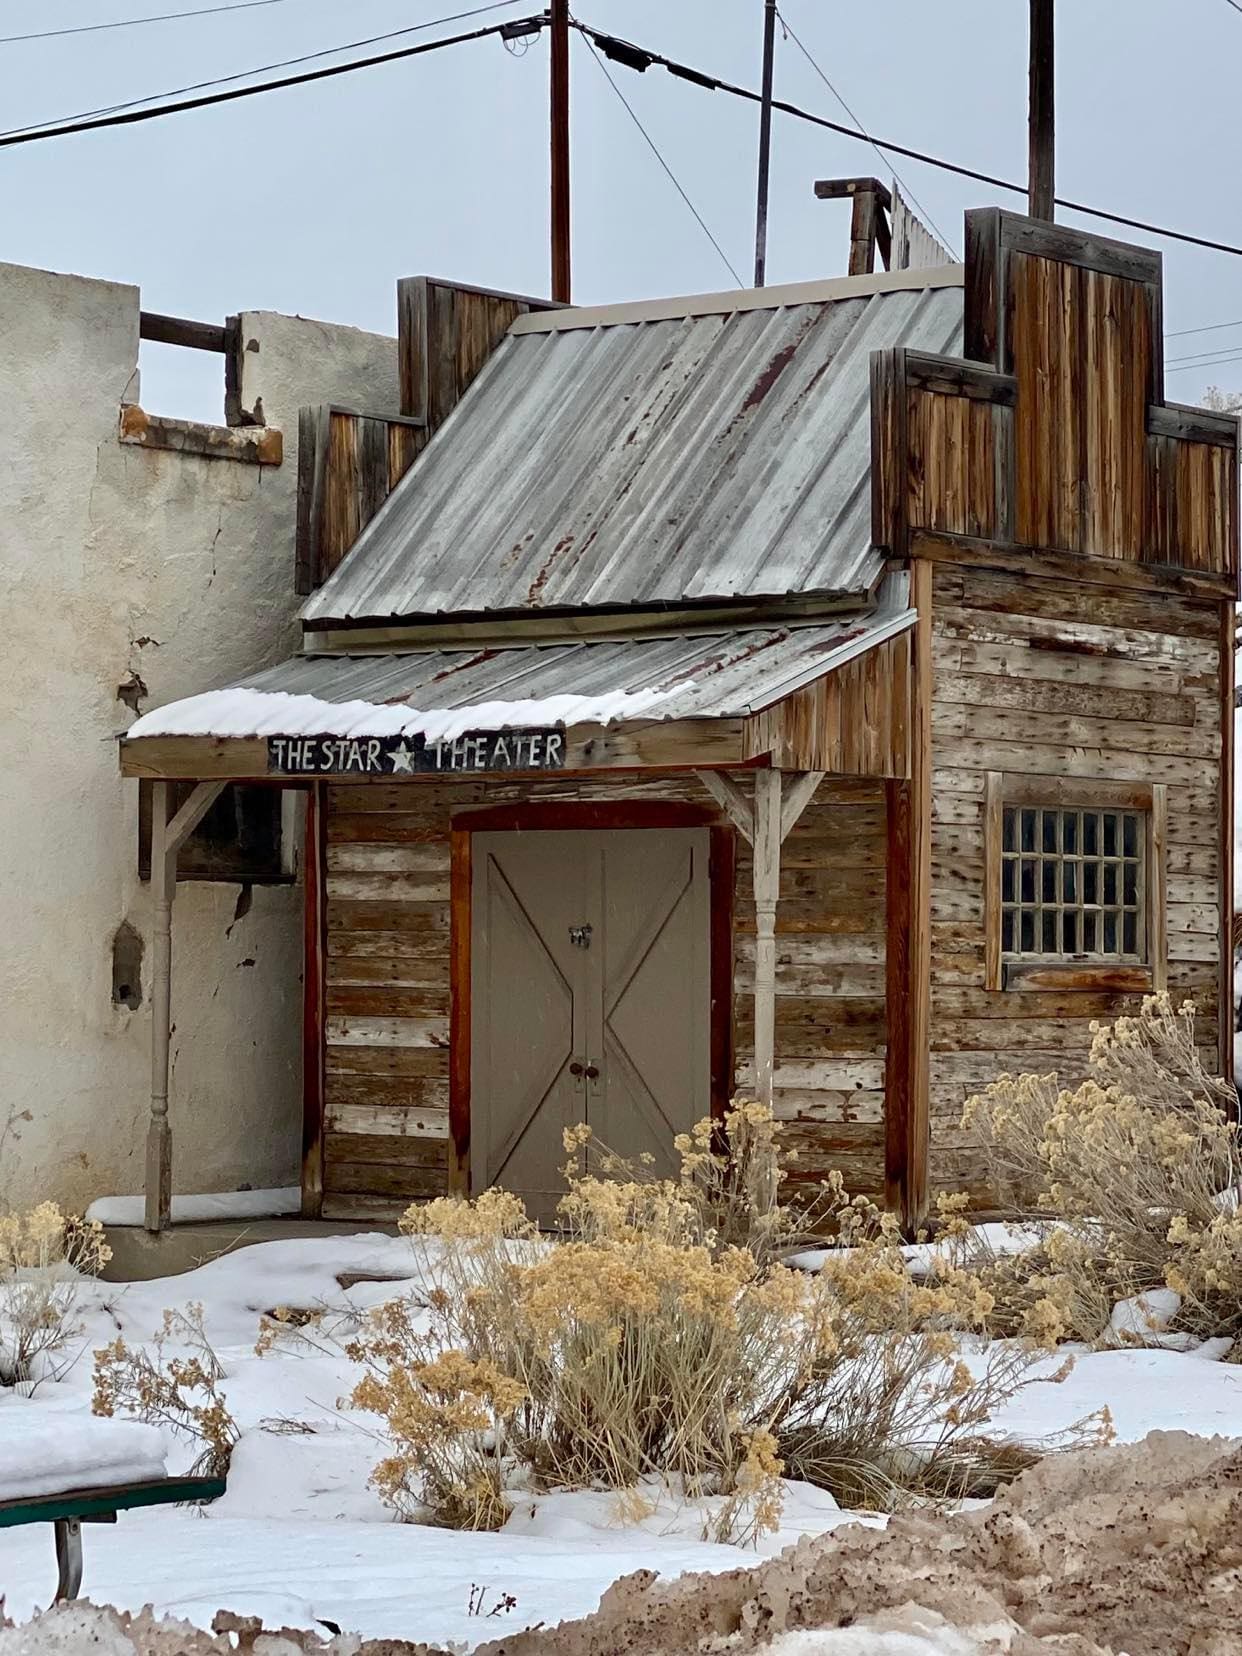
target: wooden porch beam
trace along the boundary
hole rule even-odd
[[[780,838],[782,843],[788,836],[811,801],[826,773],[822,771],[808,771],[791,778],[782,800],[780,824]]]

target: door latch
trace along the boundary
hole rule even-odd
[[[579,925],[572,925],[568,928],[570,941],[572,946],[584,949],[589,949],[593,931],[591,924],[586,923]]]
[[[569,1073],[576,1078],[584,1077],[588,1080],[595,1080],[599,1078],[600,1072],[598,1067],[591,1063],[584,1064],[576,1059],[569,1064]]]

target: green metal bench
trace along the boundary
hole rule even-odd
[[[75,1598],[81,1585],[82,1569],[81,1523],[86,1522],[115,1522],[119,1511],[166,1504],[213,1501],[224,1493],[227,1485],[223,1479],[183,1477],[68,1491],[56,1494],[0,1501],[0,1528],[44,1522],[54,1523],[58,1575],[57,1602]]]

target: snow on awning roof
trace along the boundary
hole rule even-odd
[[[126,734],[126,742],[151,737],[257,738],[279,736],[421,736],[432,742],[452,741],[467,731],[532,729],[552,725],[606,725],[635,721],[744,717],[769,706],[913,625],[916,612],[892,604],[879,612],[805,626],[753,627],[692,636],[423,651],[394,654],[298,656],[227,687],[183,699],[142,715]]]

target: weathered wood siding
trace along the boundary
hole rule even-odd
[[[1238,579],[1237,475],[1238,423],[1234,417],[1164,402],[1161,335],[1162,277],[1159,254],[991,209],[967,214],[965,361],[900,349],[877,353],[873,361],[873,536],[891,551],[1034,570],[1067,570],[1083,581],[1150,588],[1161,583],[1229,598]]]
[[[330,1218],[391,1218],[413,1200],[449,1189],[450,828],[475,807],[521,802],[677,800],[716,809],[695,778],[627,779],[496,784],[423,782],[324,787],[326,891],[323,1215]],[[778,919],[777,1107],[798,1150],[797,1179],[811,1182],[840,1165],[854,1188],[878,1195],[883,1189],[883,1081],[885,1046],[885,833],[883,784],[827,781],[786,842]],[[736,868],[734,1041],[737,1087],[745,1091],[751,1040],[754,923],[749,848],[739,844]]]
[[[911,634],[903,633],[871,649],[744,721],[745,757],[770,755],[772,765],[789,770],[822,770],[843,777],[902,778],[909,774]]]
[[[977,1145],[958,1125],[964,1099],[1004,1071],[1056,1071],[1069,1083],[1082,1078],[1092,1022],[1137,1006],[1139,997],[1097,992],[989,991],[985,988],[984,815],[987,772],[1166,784],[1168,805],[1167,890],[1168,987],[1176,999],[1194,998],[1202,1009],[1198,1023],[1207,1062],[1215,1066],[1221,949],[1221,673],[1219,605],[1177,596],[1071,589],[1061,583],[937,564],[934,572],[932,761],[933,765],[931,1115],[931,1188],[968,1188],[986,1201]]]

